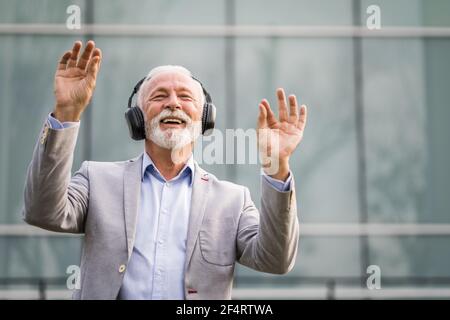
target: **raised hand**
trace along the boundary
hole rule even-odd
[[[263,99],[259,105],[259,115],[257,125],[258,141],[258,145],[263,168],[266,173],[274,178],[285,181],[289,174],[289,158],[302,139],[307,119],[307,109],[305,105],[302,105],[299,112],[296,98],[293,94],[289,96],[289,114],[288,112],[285,94],[283,88],[278,88],[277,92],[279,111],[279,120],[277,120],[267,100]]]
[[[79,53],[82,46],[81,40],[74,43],[72,50],[64,53],[60,60],[55,74],[54,87],[54,92],[56,100],[55,109],[53,114],[60,122],[69,121],[79,121],[81,114],[89,103],[92,97],[95,88],[97,75],[101,63],[102,55],[101,50],[95,47],[94,41],[88,41],[84,50],[79,58]]]

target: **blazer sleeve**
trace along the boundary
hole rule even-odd
[[[243,211],[239,220],[237,236],[237,261],[243,265],[256,270],[269,273],[280,274],[284,274],[290,271],[294,266],[298,249],[299,233],[299,225],[297,214],[294,180],[293,178],[291,182],[291,191],[281,192],[272,187],[266,179],[262,179],[261,183],[262,187],[261,208],[260,213],[251,199],[249,189],[244,187],[244,204]]]
[[[73,233],[83,233],[88,204],[89,192],[88,162],[84,162],[80,170],[71,177],[71,170],[73,162],[73,156],[79,129],[79,125],[61,130],[52,129],[47,121],[44,126],[33,153],[32,159],[27,171],[24,192],[24,207],[22,213],[24,221],[32,225],[51,231]]]

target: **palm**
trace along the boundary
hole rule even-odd
[[[60,61],[55,75],[54,90],[57,106],[61,109],[74,109],[80,113],[82,112],[89,102],[95,89],[96,79],[101,59],[101,53],[100,49],[96,48],[93,41],[89,41],[86,46],[82,55],[78,57],[81,46],[81,42],[75,42],[71,51],[67,51],[62,57]]]
[[[263,163],[269,161],[266,159],[288,159],[302,139],[305,126],[307,113],[306,106],[302,106],[300,110],[300,115],[298,115],[298,108],[295,96],[291,95],[289,98],[290,114],[288,114],[285,96],[283,89],[278,89],[277,92],[279,108],[279,120],[277,120],[266,99],[262,100],[260,107],[260,112],[258,120],[258,144]]]
[[[271,150],[275,149],[273,144],[278,143],[278,158],[285,158],[290,156],[297,146],[301,140],[303,133],[301,130],[294,125],[285,121],[279,122],[273,125],[268,127],[268,133],[271,137],[267,140],[269,143],[267,147]]]
[[[88,77],[86,71],[75,68],[64,70],[58,70],[55,75],[55,96],[57,101],[62,105],[72,105],[70,104],[81,105],[88,104],[89,100],[92,95],[95,86],[95,82],[92,77]]]

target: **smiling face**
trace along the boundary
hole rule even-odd
[[[199,83],[186,74],[175,70],[173,71],[165,71],[152,76],[142,88],[143,92],[141,103],[145,114],[146,132],[146,138],[160,146],[167,149],[175,149],[180,148],[192,142],[198,137],[201,132],[202,96],[202,89]]]

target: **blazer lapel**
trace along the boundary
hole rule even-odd
[[[138,214],[141,185],[142,164],[143,154],[140,157],[130,160],[124,171],[124,210],[125,216],[126,236],[127,242],[128,260],[130,257],[133,249],[135,236],[137,216]]]
[[[188,231],[186,253],[186,258],[185,271],[192,257],[193,251],[203,219],[204,215],[210,187],[211,183],[211,178],[209,177],[207,172],[202,169],[198,166],[197,162],[194,162],[195,168],[193,187],[192,192],[190,213]]]

